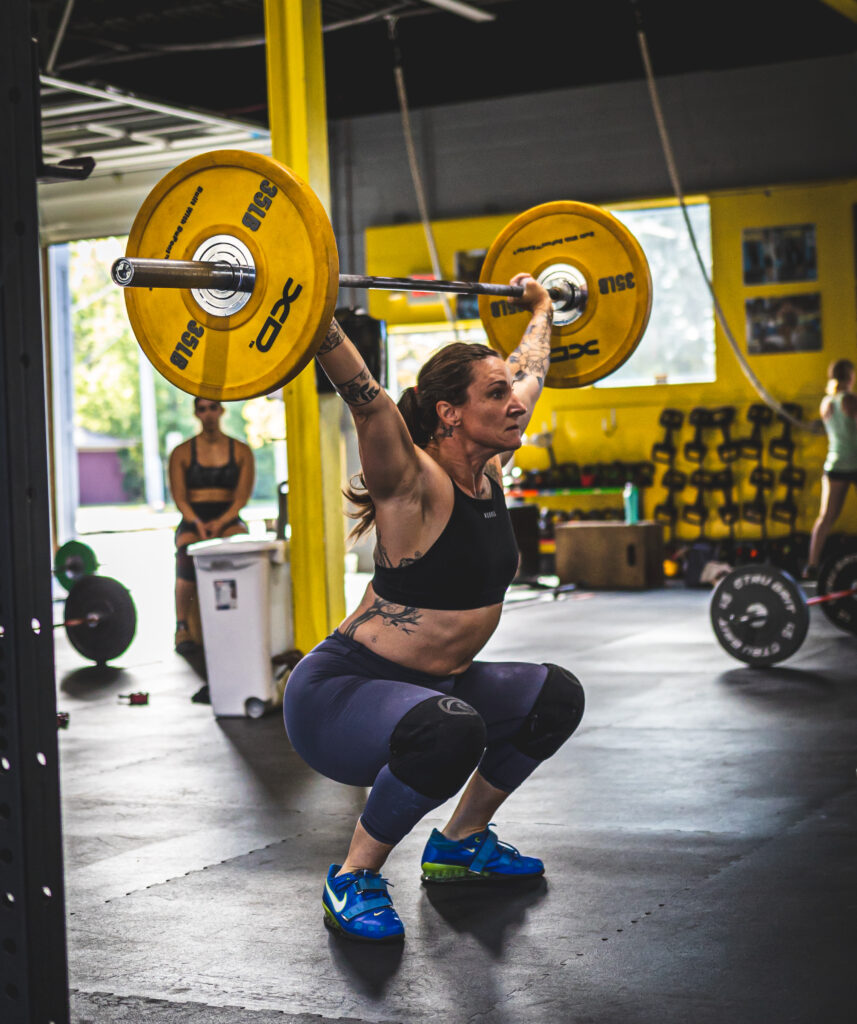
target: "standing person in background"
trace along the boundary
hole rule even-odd
[[[194,413],[203,427],[198,435],[178,445],[169,456],[169,480],[172,497],[183,517],[176,530],[176,573],[175,596],[176,618],[175,649],[180,654],[191,654],[197,647],[188,629],[188,615],[196,581],[193,559],[187,552],[188,545],[202,540],[248,532],[247,524],[238,516],[252,494],[255,477],[255,463],[251,449],[244,443],[223,433],[219,424],[225,411],[221,402],[198,397],[194,401]]]
[[[823,469],[820,510],[812,530],[808,565],[804,575],[808,578],[815,578],[826,539],[842,510],[850,482],[857,484],[857,397],[853,393],[855,378],[855,364],[849,359],[840,359],[831,364],[828,370],[827,393],[820,405],[821,419],[828,437],[828,452]]]

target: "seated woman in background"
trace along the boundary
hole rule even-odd
[[[178,445],[169,456],[169,481],[173,500],[183,517],[176,530],[176,576],[175,595],[176,617],[175,649],[180,654],[191,654],[197,646],[188,628],[188,615],[196,581],[193,559],[186,551],[189,545],[202,540],[249,532],[239,513],[252,495],[255,476],[255,464],[251,449],[244,443],[223,433],[219,426],[225,409],[220,402],[197,397],[194,401],[194,412],[202,427],[200,434]]]

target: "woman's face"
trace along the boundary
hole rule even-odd
[[[526,407],[516,396],[513,390],[510,370],[502,358],[489,357],[474,363],[471,383],[467,391],[467,401],[459,409],[462,427],[469,438],[499,453],[516,449],[521,445],[522,429],[520,425],[521,418],[526,412]]]
[[[217,429],[220,419],[224,412],[224,408],[219,402],[215,401],[202,399],[195,404],[195,414],[200,421],[204,431],[212,431]]]

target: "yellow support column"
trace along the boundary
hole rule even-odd
[[[312,364],[285,388],[289,477],[290,553],[296,647],[305,652],[318,642],[341,620],[345,613],[344,582],[345,535],[342,497],[339,417],[341,409],[337,395],[320,406]],[[329,212],[330,188],[320,0],[265,0],[269,121],[272,138],[272,155],[308,182]]]

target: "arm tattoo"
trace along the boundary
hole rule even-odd
[[[422,557],[422,553],[416,550],[414,558],[404,557],[399,561],[398,566],[395,566],[388,554],[382,542],[380,534],[376,525],[376,537],[375,560],[376,564],[382,567],[389,568],[402,568],[414,563]]]
[[[512,371],[513,381],[519,381],[528,376],[535,377],[541,389],[543,385],[550,364],[550,340],[553,317],[551,309],[550,313],[542,312],[535,314],[525,332],[521,342],[514,352],[506,359]]]
[[[373,619],[380,619],[382,624],[399,628],[407,635],[412,634],[420,622],[422,615],[419,609],[414,607],[398,605],[377,597],[370,608],[353,620],[344,631],[344,635],[350,638],[354,638],[355,631],[362,625]]]
[[[346,338],[345,334],[335,318],[331,324],[321,345],[316,354],[321,355],[328,353],[343,343]]]
[[[348,381],[337,386],[337,391],[347,404],[354,406],[359,406],[368,404],[378,395],[381,389],[364,364],[362,370],[354,377]]]

